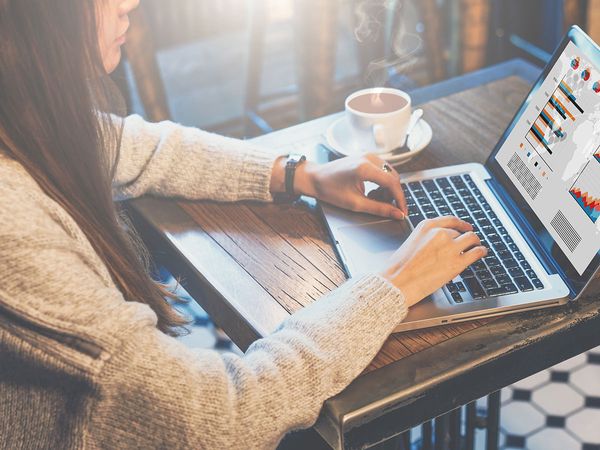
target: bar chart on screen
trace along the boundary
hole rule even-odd
[[[569,134],[568,130],[573,128],[578,116],[581,116],[584,112],[573,92],[573,90],[563,78],[558,85],[541,111],[529,130],[526,137],[528,142],[546,163],[551,168],[548,162],[548,156],[553,155],[556,144],[565,140]]]
[[[591,159],[577,178],[569,190],[569,192],[573,198],[589,218],[595,224],[600,216],[600,163],[595,159]]]

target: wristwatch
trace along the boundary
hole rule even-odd
[[[291,202],[298,200],[301,196],[294,191],[294,181],[296,169],[300,164],[306,161],[306,156],[299,154],[293,153],[288,155],[285,166],[285,176],[284,180],[285,188],[285,192],[284,196],[280,196],[281,199]]]

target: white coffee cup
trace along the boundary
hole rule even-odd
[[[353,138],[365,152],[378,153],[387,153],[405,145],[407,131],[412,113],[412,105],[410,96],[405,92],[397,89],[389,88],[370,88],[358,91],[348,96],[345,102],[345,113],[353,134]]]

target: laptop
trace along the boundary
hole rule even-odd
[[[488,250],[488,256],[475,263],[435,293],[410,309],[408,315],[395,331],[403,331],[560,305],[578,298],[600,267],[600,49],[579,27],[572,26],[484,165],[472,163],[400,174],[409,210],[408,220],[396,221],[351,212],[326,204],[320,205],[339,258],[350,277],[372,272],[383,265],[421,220],[444,215],[455,215],[471,224]]]

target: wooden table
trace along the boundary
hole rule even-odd
[[[344,391],[325,403],[316,428],[328,443],[335,448],[364,448],[475,400],[520,379],[600,344],[600,305],[593,296],[588,296],[575,304],[550,310],[520,314],[487,322],[477,321],[457,325],[392,335],[365,372]],[[184,286],[241,349],[245,349],[256,339],[269,333],[286,317],[344,282],[346,277],[337,259],[322,221],[309,200],[297,206],[253,203],[223,204],[211,202],[186,202],[144,197],[132,203],[138,226],[158,261],[173,272],[184,277]],[[429,100],[422,106],[434,132],[433,142],[423,156],[401,169],[408,171],[470,161],[484,162],[528,91],[537,71],[529,65],[516,61],[415,92],[415,100]],[[339,115],[333,115],[257,138],[255,142],[276,148],[289,147],[301,148],[314,159],[323,160],[329,156],[315,147],[325,129]]]

